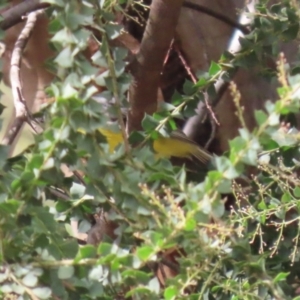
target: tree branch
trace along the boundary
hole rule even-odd
[[[223,22],[228,25],[240,30],[245,34],[249,34],[250,30],[244,25],[231,19],[224,14],[220,13],[205,6],[195,3],[189,1],[185,1],[183,5],[183,7],[191,9],[196,11],[202,13],[206,14],[214,18]]]
[[[14,121],[10,129],[5,136],[2,141],[2,145],[11,145],[22,127],[25,121],[27,121],[31,127],[35,126],[29,122],[29,114],[24,97],[22,91],[21,81],[20,74],[20,69],[22,54],[26,46],[28,40],[33,29],[37,19],[39,15],[43,13],[43,10],[39,10],[28,14],[26,21],[26,23],[17,40],[14,47],[12,54],[11,61],[10,76],[11,86],[13,97],[14,106],[16,111],[16,116]]]
[[[0,27],[2,30],[6,30],[15,25],[23,20],[22,17],[26,15],[26,14],[37,10],[40,9],[49,7],[51,5],[48,3],[43,3],[42,4],[40,0],[28,0],[20,3],[2,12],[1,13],[1,17],[2,15],[3,19],[0,23]]]
[[[177,24],[183,0],[153,0],[150,9],[150,13],[149,17],[139,51],[132,63],[130,69],[133,76],[133,81],[129,90],[129,98],[131,109],[128,115],[128,131],[136,130],[140,129],[142,120],[145,114],[151,114],[155,112],[157,107],[157,96],[161,71],[162,71],[164,59],[175,33],[175,29]]]

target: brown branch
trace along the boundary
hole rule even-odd
[[[43,10],[40,10],[30,13],[26,19],[26,23],[18,38],[16,42],[12,53],[11,62],[10,75],[11,87],[13,96],[13,100],[16,113],[15,119],[12,125],[2,141],[2,145],[11,145],[16,137],[18,133],[21,129],[25,121],[27,121],[31,127],[36,127],[29,120],[29,114],[24,97],[22,92],[22,88],[20,74],[20,67],[21,63],[22,55],[34,26],[39,15],[43,13]]]
[[[62,190],[53,186],[48,187],[47,189],[49,192],[50,193],[54,196],[60,199],[62,199],[66,201],[70,201],[70,198],[68,194]]]
[[[228,25],[240,30],[245,34],[249,34],[251,32],[250,31],[246,26],[235,21],[230,18],[228,18],[225,14],[219,13],[205,6],[195,3],[189,1],[185,1],[183,5],[183,7],[194,10],[198,12],[206,14]]]
[[[49,7],[51,5],[48,3],[42,2],[39,0],[26,0],[5,11],[1,13],[3,19],[0,23],[0,27],[2,30],[6,30],[11,27],[22,21],[22,16],[26,15],[26,14],[40,9]],[[206,7],[192,2],[186,1],[183,3],[183,7],[194,10],[198,12],[206,14],[223,22],[230,26],[234,27],[239,29],[245,34],[249,33],[249,30],[245,26],[234,21],[229,18],[225,15],[217,12]]]
[[[150,9],[150,13],[149,17],[139,51],[132,63],[130,68],[133,76],[133,81],[129,89],[129,98],[131,109],[128,115],[128,131],[136,130],[140,129],[142,120],[145,114],[151,114],[155,112],[157,108],[157,96],[160,78],[164,60],[175,33],[175,29],[177,24],[183,0],[153,0]]]
[[[2,15],[3,19],[0,23],[0,27],[2,30],[6,30],[15,25],[18,23],[23,21],[22,17],[28,13],[35,11],[39,9],[46,8],[50,6],[50,4],[48,3],[43,3],[42,4],[40,0],[26,0],[28,1],[23,1],[20,3],[2,12],[1,13],[1,17]]]

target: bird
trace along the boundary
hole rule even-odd
[[[212,159],[212,155],[207,151],[196,143],[187,137],[181,130],[176,130],[171,133],[169,137],[160,136],[153,141],[153,149],[156,154],[156,158],[169,158],[173,157],[180,158],[187,158],[191,159],[194,157],[200,162],[205,165],[209,163]],[[116,149],[118,145],[124,143],[123,137],[121,131],[114,131],[108,128],[99,128],[99,132],[104,136],[109,146],[109,151],[112,152]]]
[[[201,164],[207,165],[211,160],[213,156],[206,150],[200,146],[188,137],[180,130],[178,129],[171,132],[169,137],[160,136],[153,140],[153,149],[156,154],[156,158],[187,158],[192,159],[193,157],[197,159]],[[104,136],[109,146],[109,150],[111,153],[114,152],[118,145],[125,143],[123,137],[121,130],[116,129],[115,123],[114,126],[110,127],[109,121],[106,127],[97,128],[103,137]],[[101,94],[97,95],[94,95],[92,99],[101,105],[103,111],[107,111],[115,103],[115,99],[107,99]],[[128,112],[126,108],[122,108],[122,114],[125,116]]]

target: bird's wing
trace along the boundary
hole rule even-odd
[[[192,148],[191,155],[198,159],[201,162],[205,164],[207,164],[212,158],[213,157],[208,151],[201,147],[196,143],[192,140],[187,137],[182,131],[176,130],[177,131],[173,131],[170,135],[171,138],[177,139],[191,144],[196,147],[194,147]]]

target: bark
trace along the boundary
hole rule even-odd
[[[0,23],[0,27],[2,30],[6,30],[15,25],[18,23],[23,21],[22,17],[28,13],[40,9],[45,8],[49,6],[49,3],[44,3],[39,0],[29,0],[19,3],[15,6],[11,7],[11,8],[4,11],[0,12],[3,18],[3,19]]]
[[[165,57],[175,33],[175,29],[177,24],[183,0],[153,0],[150,10],[150,14],[145,31],[141,44],[140,50],[131,64],[131,72],[133,76],[133,80],[129,92],[129,99],[131,106],[128,118],[128,131],[137,130],[141,129],[141,122],[145,114],[151,114],[155,112],[157,108],[157,96],[160,78]]]

